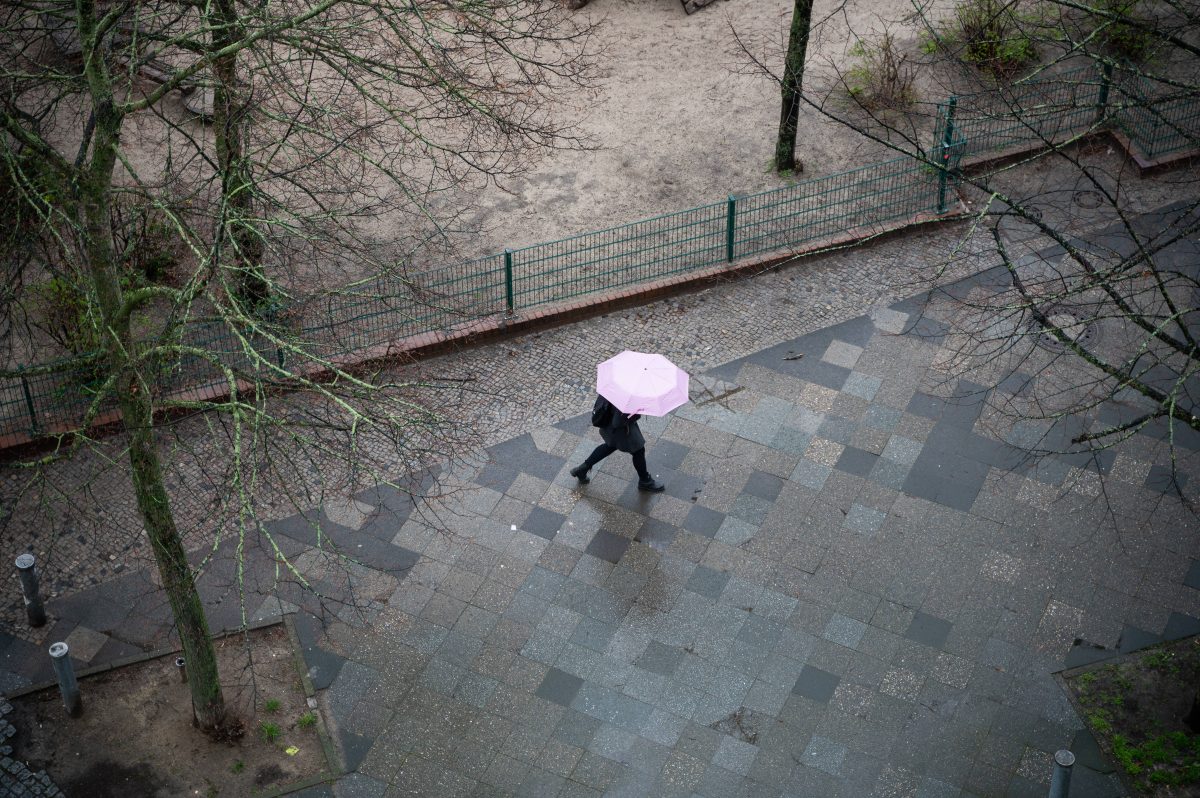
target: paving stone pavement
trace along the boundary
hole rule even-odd
[[[271,585],[256,614],[295,610],[305,656],[348,772],[336,785],[302,795],[757,796],[1045,796],[1052,752],[1067,746],[1080,753],[1072,795],[1123,794],[1052,675],[1063,668],[1200,631],[1200,552],[1193,515],[1159,486],[1162,443],[1147,430],[1116,458],[1078,466],[1067,458],[1025,459],[1017,444],[994,435],[986,400],[998,391],[945,370],[948,323],[921,295],[762,349],[695,376],[692,402],[666,418],[644,420],[651,469],[668,487],[661,496],[639,493],[628,457],[609,457],[582,487],[566,472],[596,444],[581,399],[576,415],[494,444],[478,462],[438,477],[456,491],[419,514],[405,496],[379,488],[270,525],[288,556],[304,556],[319,591],[356,597],[334,617],[297,585],[274,586],[271,551],[252,554],[248,587]],[[57,603],[58,629],[95,663],[165,634],[168,615],[152,579],[138,572]],[[5,677],[17,685],[45,678],[42,649],[12,636],[3,642]],[[209,613],[225,624],[237,622],[241,608],[220,559],[205,574]],[[309,549],[319,520],[322,534],[369,566],[344,567]],[[995,276],[985,272],[957,285],[957,291],[988,290]],[[1176,442],[1193,466],[1200,436],[1184,435]],[[1104,476],[1114,507],[1098,501],[1090,474]]]
[[[476,516],[451,539],[414,517],[399,527],[392,542],[420,556],[412,571],[364,623],[302,624],[303,640],[328,685],[322,702],[336,727],[350,774],[331,792],[340,796],[462,795],[595,796],[1045,796],[1055,750],[1080,751],[1072,795],[1115,796],[1123,792],[1052,675],[1068,666],[1200,630],[1200,548],[1187,510],[1167,499],[1136,532],[1153,551],[1130,558],[1091,495],[1061,481],[1047,510],[1022,499],[1007,478],[1042,479],[1030,464],[997,461],[1004,448],[977,428],[984,403],[973,383],[940,397],[926,390],[945,331],[913,331],[923,304],[909,300],[726,364],[695,380],[694,401],[665,419],[645,419],[651,468],[668,486],[664,495],[641,494],[628,458],[607,459],[584,487],[566,472],[595,445],[585,414],[497,445],[471,478]],[[1125,484],[1134,500],[1159,499],[1145,472],[1141,484]],[[1179,442],[1194,453],[1200,435]]]

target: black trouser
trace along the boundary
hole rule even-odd
[[[584,462],[582,466],[586,472],[602,460],[618,450],[614,447],[606,443],[600,443],[593,451]],[[645,449],[644,447],[632,453],[633,464],[639,476],[639,480],[644,483],[652,482],[652,478],[647,467]]]

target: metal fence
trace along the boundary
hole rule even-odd
[[[613,290],[635,287],[751,257],[809,249],[826,242],[899,228],[919,215],[944,213],[949,207],[954,174],[961,160],[1040,148],[1095,130],[1119,127],[1145,158],[1163,158],[1196,147],[1200,120],[1200,101],[1139,78],[1124,80],[1109,68],[1083,68],[1018,82],[992,92],[952,98],[938,105],[931,146],[924,160],[905,157],[578,236],[525,247],[450,266],[368,280],[282,310],[278,328],[287,331],[283,344],[221,326],[191,326],[185,339],[234,369],[254,369],[258,360],[294,366],[297,357],[320,359],[347,355],[371,347],[429,334],[445,335],[485,319],[514,315]],[[0,435],[44,433],[77,425],[93,402],[96,386],[87,373],[37,375],[0,380]],[[189,357],[170,365],[160,376],[159,391],[205,386],[221,379],[220,371],[203,358]]]

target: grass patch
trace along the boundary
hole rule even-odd
[[[1113,758],[1127,783],[1139,796],[1173,796],[1196,793],[1200,786],[1200,736],[1189,729],[1183,719],[1190,712],[1200,678],[1200,640],[1190,639],[1154,647],[1122,662],[1098,666],[1067,679],[1067,684],[1083,710],[1084,717],[1101,747]]]

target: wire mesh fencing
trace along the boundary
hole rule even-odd
[[[198,353],[175,358],[154,373],[155,390],[161,394],[225,383],[224,367],[252,379],[281,380],[292,370],[415,339],[445,337],[483,322],[623,289],[630,289],[770,253],[783,254],[899,228],[915,218],[945,213],[951,205],[953,178],[962,160],[1059,145],[1090,131],[1118,126],[1144,158],[1162,158],[1197,148],[1200,108],[1195,96],[1137,77],[1113,76],[1112,66],[1088,66],[1052,75],[1045,74],[985,93],[956,97],[938,105],[931,148],[919,157],[904,157],[606,229],[432,269],[396,271],[333,290],[282,309],[260,329],[235,328],[216,323],[189,325],[180,339]],[[55,372],[0,379],[0,435],[37,435],[78,427],[95,400],[98,376],[86,369],[66,367]],[[111,410],[115,403],[106,397],[100,409]]]

